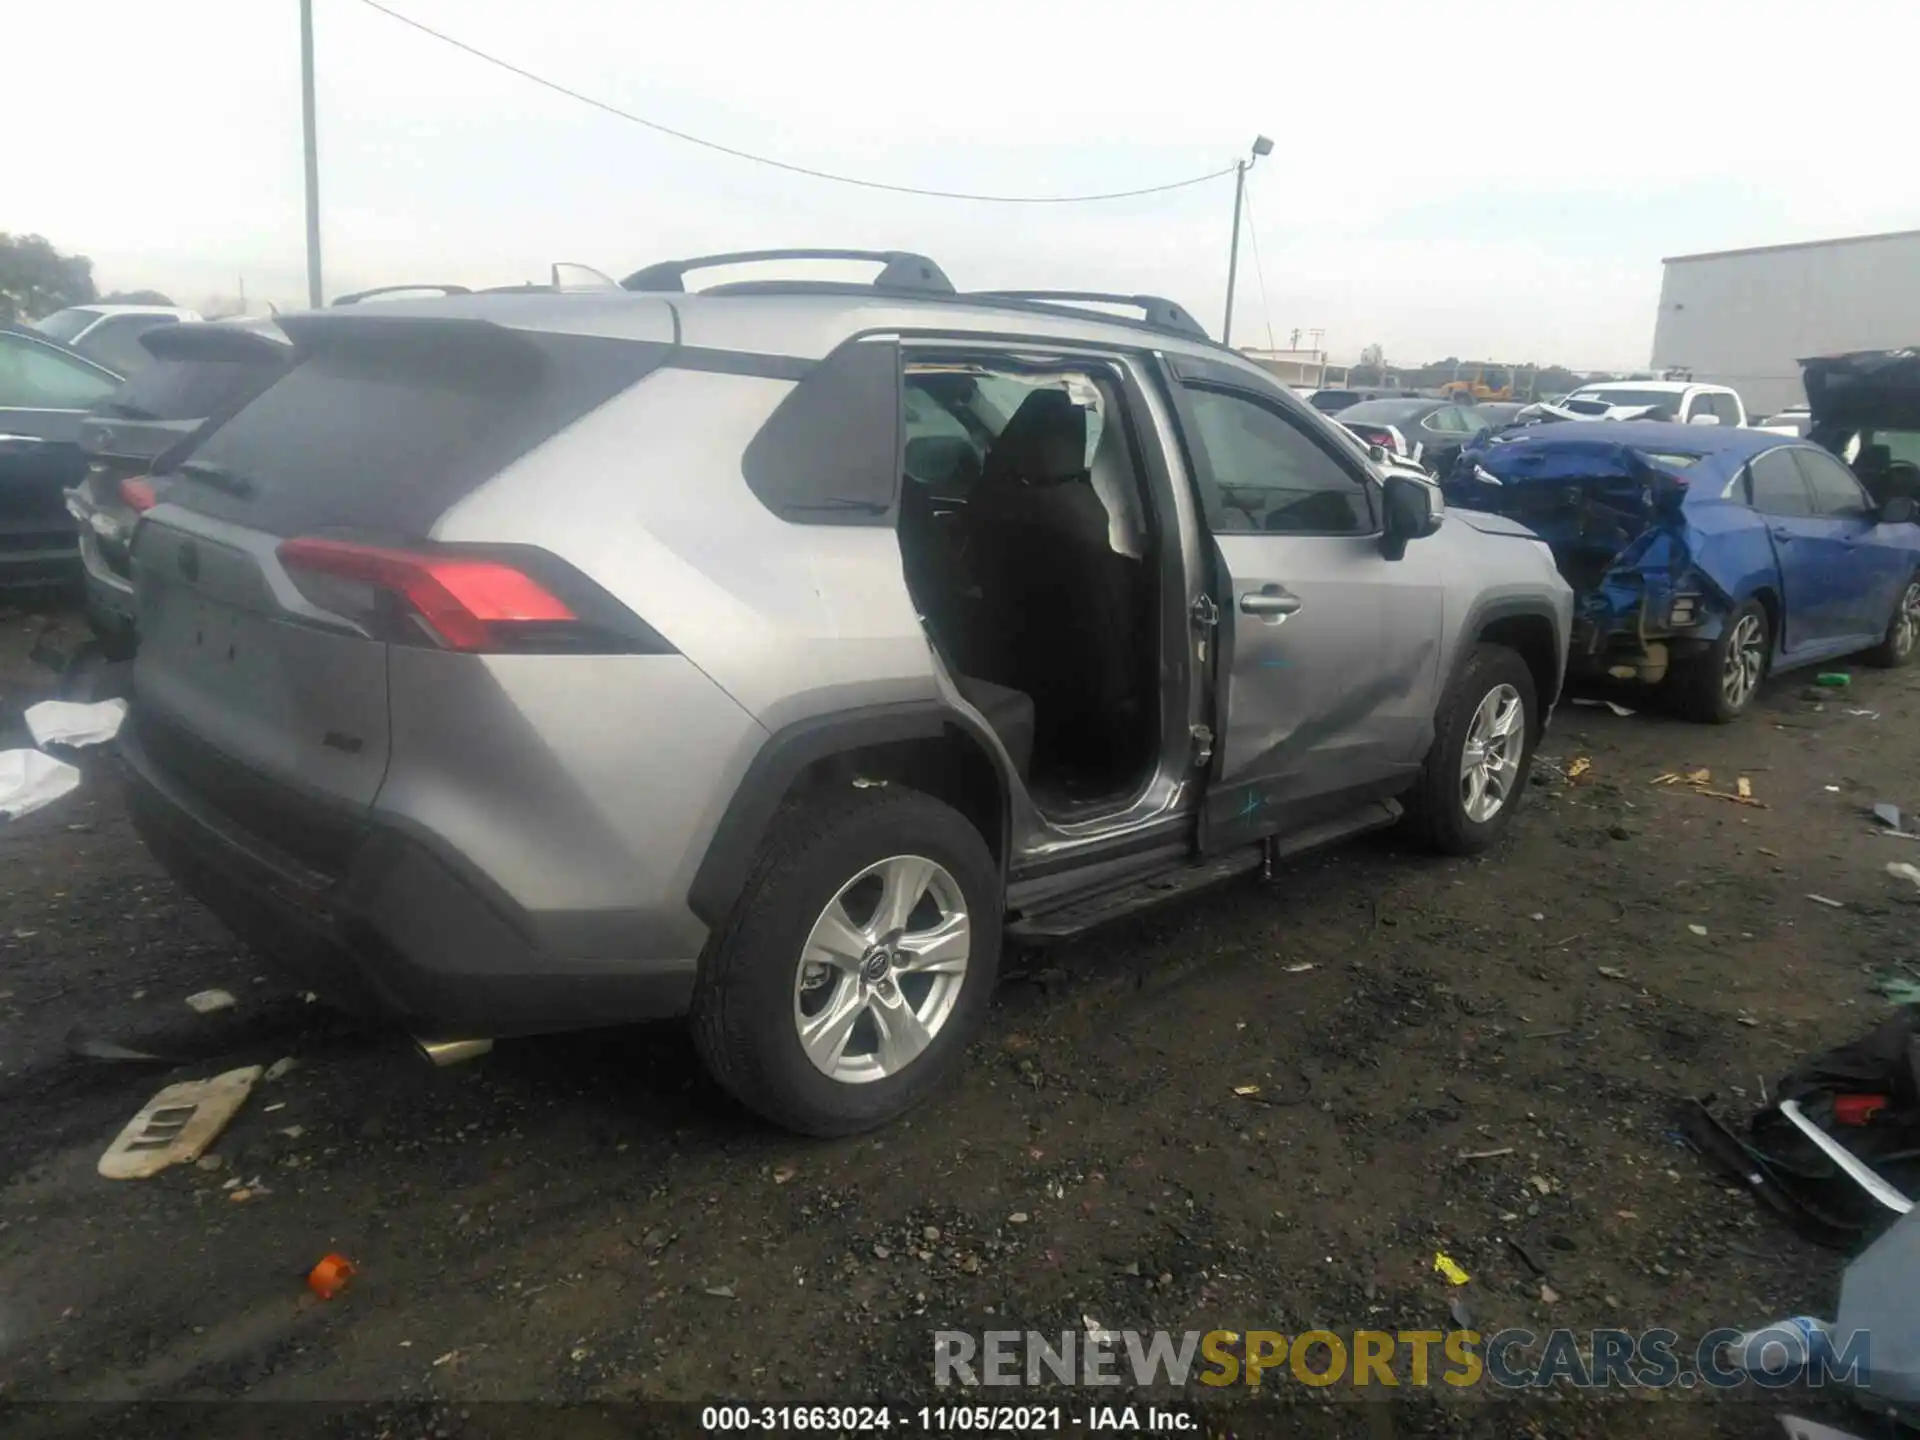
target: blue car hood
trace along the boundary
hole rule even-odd
[[[1469,447],[1442,486],[1448,504],[1462,511],[1487,511],[1527,525],[1552,548],[1558,567],[1575,592],[1577,609],[1608,629],[1659,605],[1691,569],[1699,543],[1683,509],[1689,485],[1683,468],[1664,466],[1643,451],[1615,439],[1584,437],[1573,424]]]

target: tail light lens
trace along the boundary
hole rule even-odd
[[[134,476],[121,480],[118,487],[119,496],[126,505],[137,513],[144,513],[152,509],[158,502],[156,490],[151,478],[147,476]]]
[[[377,639],[471,653],[546,652],[670,652],[672,647],[610,595],[551,555],[527,547],[406,550],[305,536],[284,541],[276,548],[279,560],[296,587],[314,606],[352,621]]]
[[[1391,430],[1363,425],[1352,427],[1365,443],[1378,446],[1392,453],[1397,453],[1395,438]]]

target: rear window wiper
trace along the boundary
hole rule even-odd
[[[182,462],[169,473],[179,474],[221,490],[238,498],[251,498],[257,489],[252,480],[216,463],[203,460],[189,459]]]

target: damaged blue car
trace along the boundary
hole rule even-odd
[[[1568,680],[1605,678],[1668,686],[1683,713],[1703,722],[1730,722],[1749,707],[1764,675],[1859,652],[1867,663],[1891,667],[1910,663],[1920,640],[1920,531],[1910,495],[1874,499],[1849,467],[1827,449],[1775,433],[1708,426],[1603,421],[1554,424],[1513,432],[1467,450],[1442,488],[1449,504],[1505,515],[1528,525],[1550,546],[1577,599]]]

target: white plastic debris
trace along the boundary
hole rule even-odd
[[[126,699],[117,698],[91,703],[84,703],[53,700],[44,701],[27,708],[22,715],[36,744],[41,746],[58,745],[81,747],[103,743],[115,737],[126,717],[128,707]]]
[[[0,816],[18,818],[42,808],[72,791],[78,786],[81,776],[78,769],[35,750],[20,749],[0,752]]]
[[[209,1014],[234,1007],[236,1003],[235,997],[229,992],[223,989],[210,989],[187,996],[185,1003],[198,1014]]]
[[[1889,862],[1885,868],[1887,873],[1894,878],[1905,879],[1920,887],[1920,869],[1909,863],[1903,862]]]
[[[97,1163],[98,1174],[107,1179],[144,1179],[176,1164],[196,1162],[244,1103],[263,1070],[257,1065],[222,1073],[210,1079],[178,1083],[161,1089],[130,1121]]]

